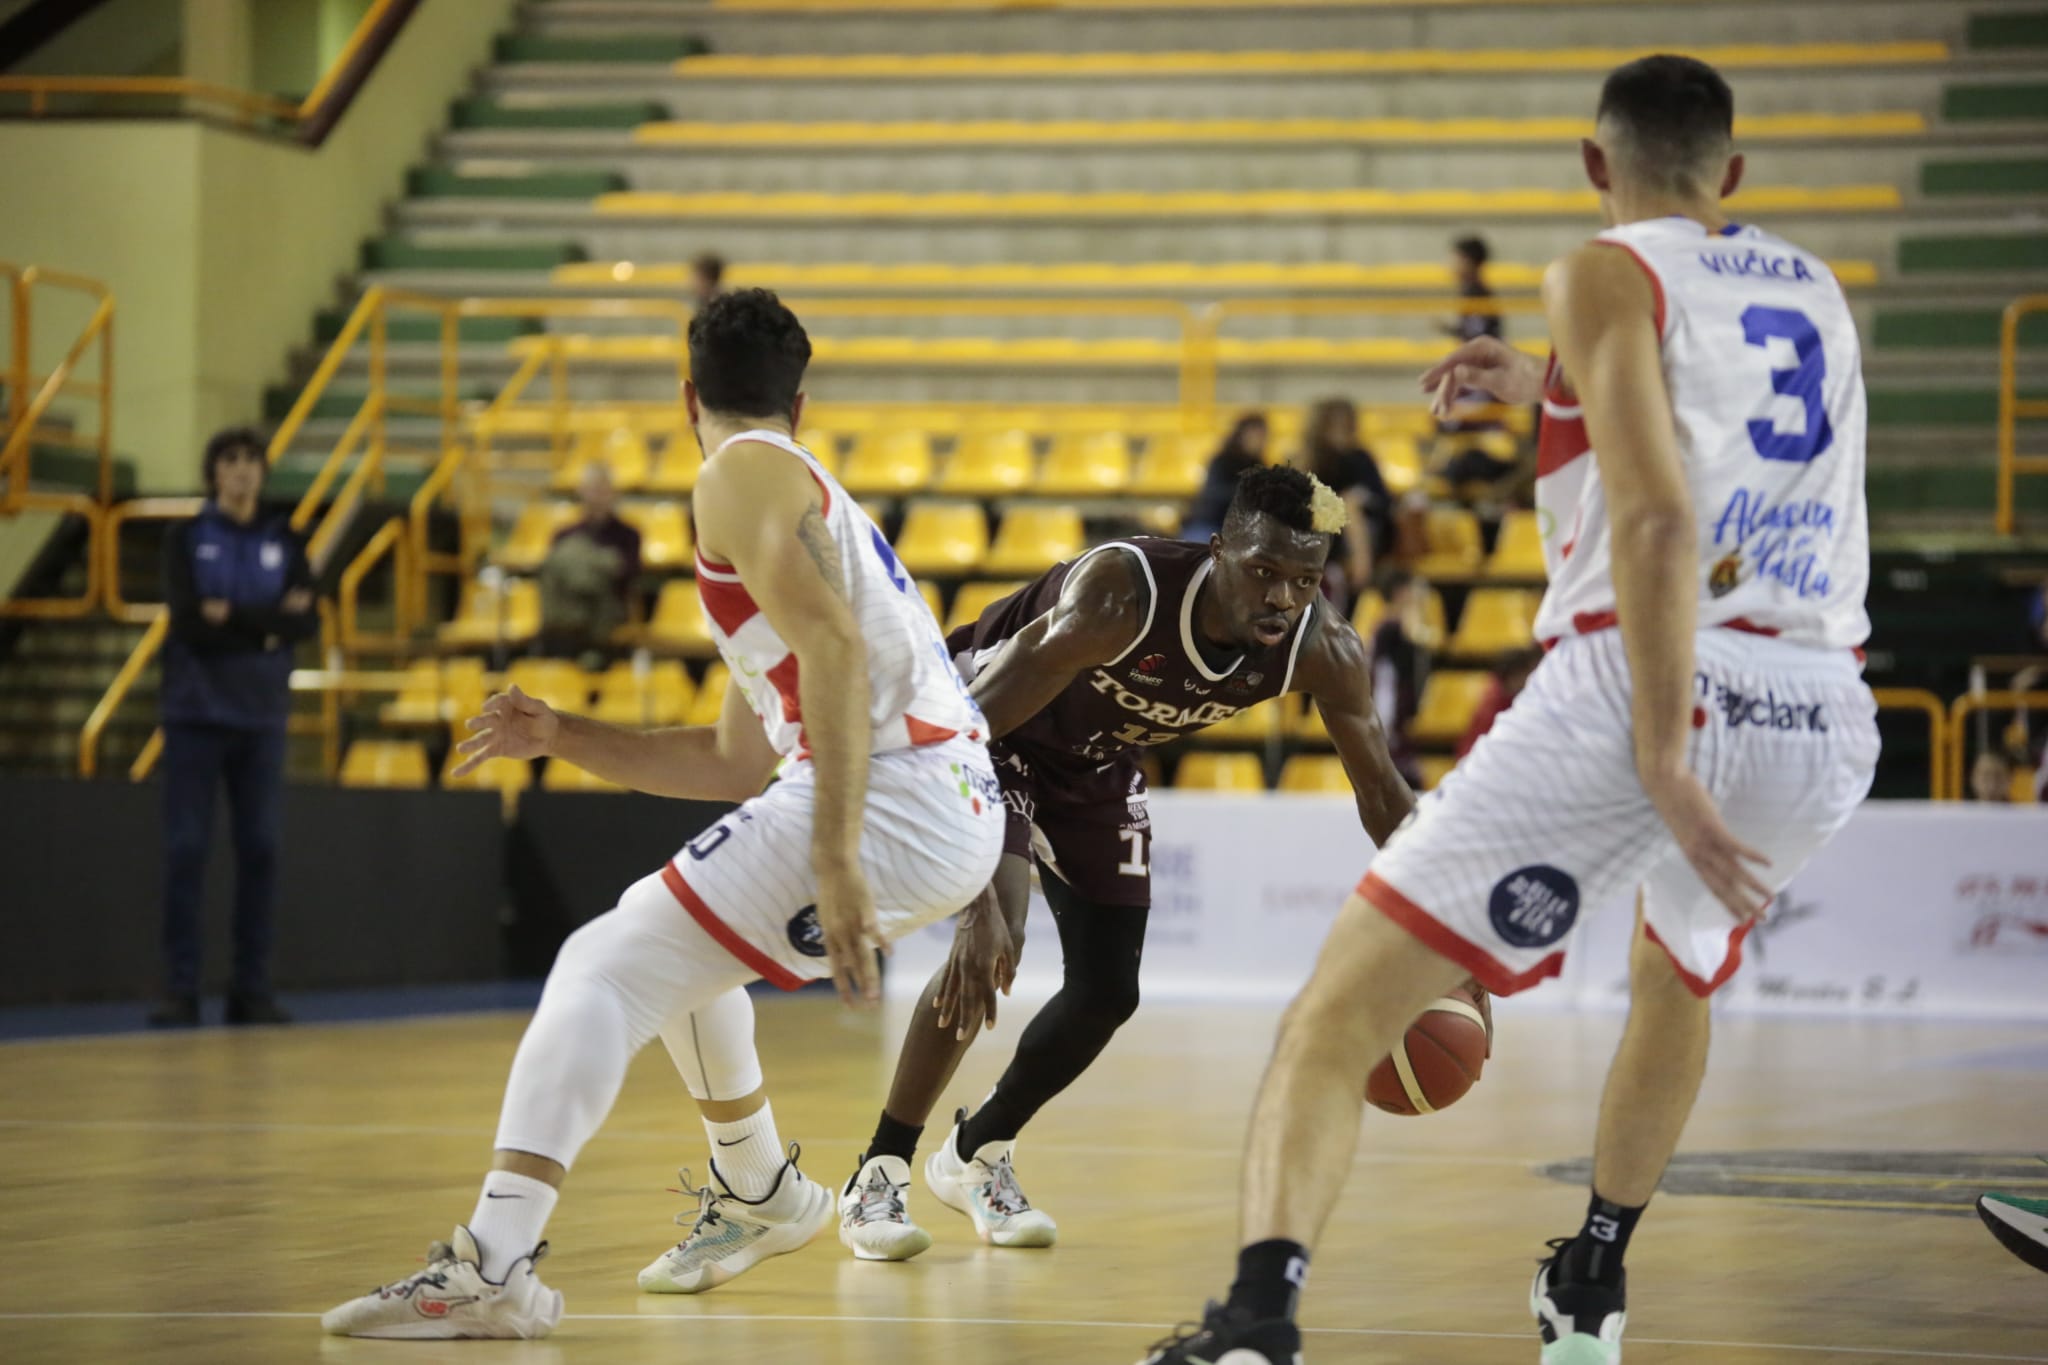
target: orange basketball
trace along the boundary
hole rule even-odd
[[[1447,1107],[1463,1097],[1479,1079],[1487,1053],[1487,1030],[1471,986],[1461,986],[1448,996],[1438,999],[1412,1024],[1394,1054],[1381,1060],[1368,1076],[1366,1099],[1380,1110],[1403,1116],[1425,1115]]]

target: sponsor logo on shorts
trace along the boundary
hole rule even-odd
[[[821,958],[827,955],[824,936],[815,905],[802,908],[788,923],[787,934],[790,944],[799,954],[813,958]]]
[[[1517,948],[1543,948],[1559,943],[1573,927],[1579,910],[1579,889],[1573,876],[1551,865],[1535,864],[1513,871],[1495,885],[1489,898],[1489,916],[1496,931],[1505,942]]]
[[[1696,687],[1702,700],[1709,701],[1720,713],[1724,723],[1730,730],[1748,727],[1787,732],[1826,734],[1829,730],[1821,703],[1796,702],[1779,699],[1770,689],[1759,695],[1746,693],[1713,680],[1703,673],[1696,675]]]
[[[1138,660],[1127,676],[1133,681],[1146,686],[1161,686],[1164,681],[1163,671],[1167,661],[1164,653],[1151,653]]]

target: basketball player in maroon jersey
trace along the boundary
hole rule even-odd
[[[1010,1161],[1014,1140],[1034,1114],[1084,1072],[1138,1005],[1140,960],[1150,900],[1150,827],[1138,755],[1291,691],[1312,696],[1356,793],[1361,824],[1377,845],[1390,836],[1412,805],[1412,794],[1391,761],[1372,696],[1366,645],[1318,595],[1324,566],[1346,512],[1331,490],[1304,472],[1275,466],[1244,475],[1220,532],[1207,544],[1147,538],[1107,544],[1048,572],[947,641],[986,716],[1009,815],[1005,852],[991,890],[962,913],[950,960],[922,994],[876,1134],[841,1202],[841,1240],[862,1259],[908,1259],[931,1244],[907,1212],[909,1165],[924,1124],[980,1027],[994,1021],[997,986],[1007,986],[1021,950],[1033,856],[1059,932],[1065,964],[1064,985],[1029,1024],[1007,1071],[976,1114],[959,1113],[955,1128],[926,1164],[926,1179],[940,1200],[971,1218],[983,1240],[995,1246],[1049,1247],[1057,1227],[1024,1197]]]

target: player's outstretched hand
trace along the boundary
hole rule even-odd
[[[1459,393],[1469,388],[1484,391],[1501,403],[1518,405],[1532,403],[1542,396],[1543,363],[1494,337],[1481,337],[1460,345],[1421,376],[1420,387],[1432,395],[1429,408],[1435,417],[1447,418]]]
[[[1644,785],[1652,803],[1701,881],[1734,917],[1745,922],[1761,918],[1772,896],[1771,888],[1760,878],[1756,869],[1770,866],[1767,856],[1737,839],[1728,827],[1703,784],[1691,772],[1681,772]]]
[[[937,1009],[937,1027],[954,1029],[956,1040],[964,1041],[980,1028],[993,1028],[997,1020],[997,994],[1009,994],[1014,980],[1017,955],[1012,937],[991,883],[959,915],[955,938],[942,974],[939,992],[933,1003]]]
[[[873,1006],[880,1000],[880,969],[876,953],[886,954],[890,947],[881,932],[879,918],[864,873],[856,866],[820,878],[816,909],[833,978],[843,1004],[858,1008]]]
[[[464,760],[451,776],[463,777],[491,758],[530,760],[549,755],[560,729],[560,718],[548,704],[527,695],[516,684],[508,692],[497,694],[485,702],[479,715],[466,722],[472,736],[457,747]]]

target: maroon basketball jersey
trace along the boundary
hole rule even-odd
[[[1149,590],[1142,630],[1121,655],[1082,672],[1051,703],[999,743],[1029,746],[1040,762],[1064,760],[1061,767],[1097,769],[1131,757],[1136,750],[1177,740],[1288,691],[1302,646],[1316,626],[1320,600],[1312,600],[1293,632],[1273,648],[1255,646],[1233,657],[1201,653],[1194,636],[1196,602],[1214,564],[1207,544],[1144,536],[1101,546],[1050,570],[1018,592],[991,605],[973,625],[956,629],[947,642],[970,681],[1010,636],[1053,607],[1070,572],[1094,554],[1130,555]]]

